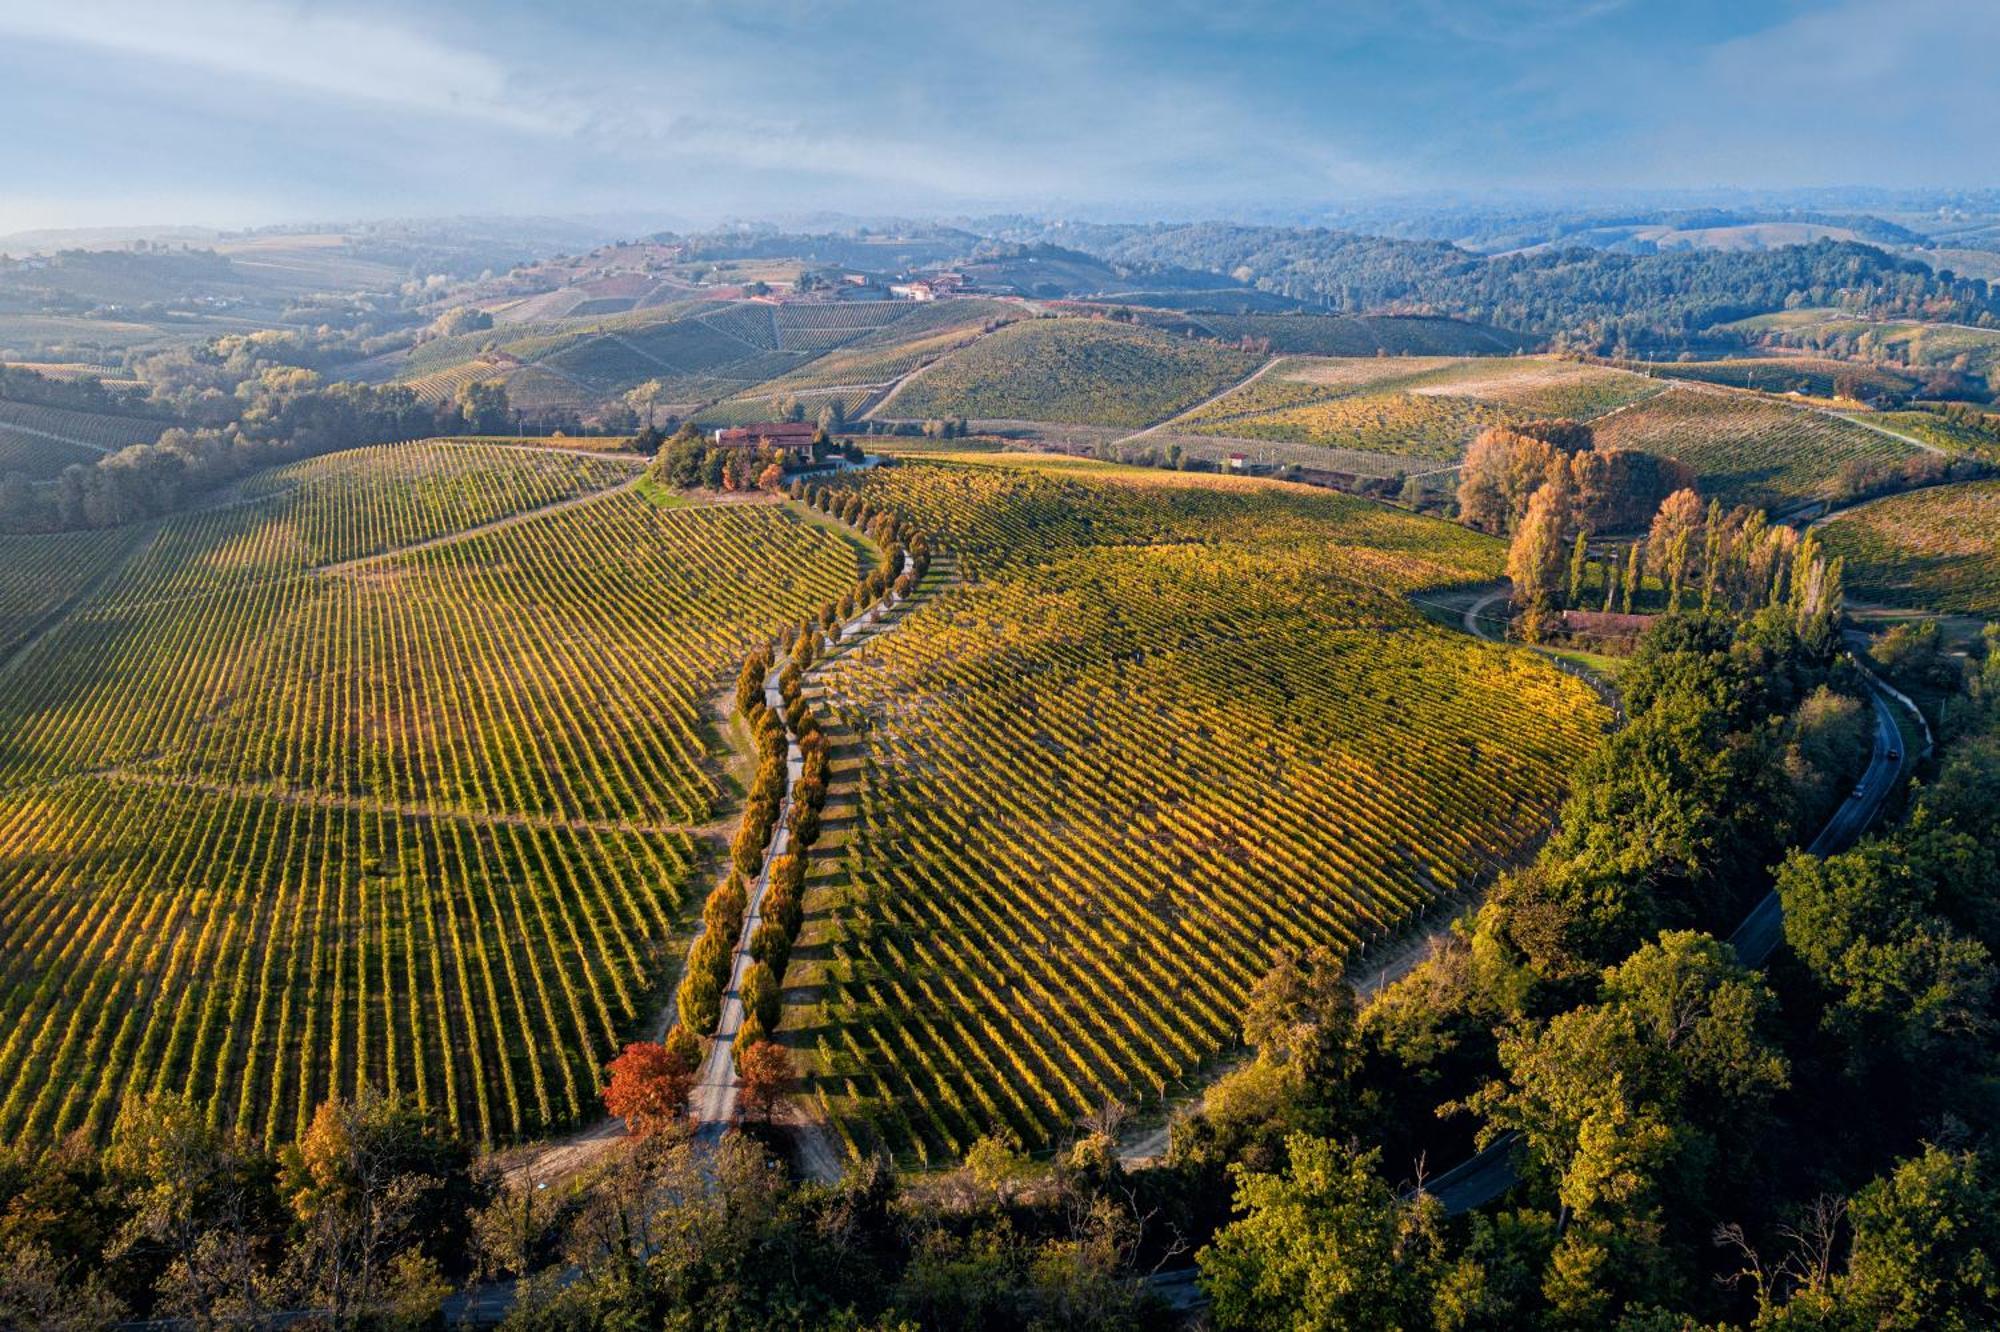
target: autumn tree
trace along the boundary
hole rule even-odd
[[[653,1042],[632,1042],[606,1068],[610,1080],[601,1095],[608,1112],[624,1121],[635,1136],[648,1137],[671,1124],[685,1114],[697,1074],[697,1062],[689,1058],[684,1046],[673,1048]]]
[[[746,970],[739,988],[739,993],[745,1012],[752,1017],[767,1031],[775,1028],[779,1019],[781,1007],[781,992],[772,968],[761,961],[754,961]]]
[[[470,1216],[477,1198],[470,1185],[467,1148],[444,1136],[430,1120],[402,1100],[369,1093],[354,1102],[335,1100],[321,1104],[304,1136],[280,1155],[280,1189],[293,1218],[294,1240],[285,1265],[293,1295],[325,1308],[337,1328],[369,1311],[388,1308],[413,1321],[433,1316],[446,1291],[441,1259],[465,1254],[470,1237]]]
[[[1567,602],[1571,607],[1579,604],[1586,574],[1589,566],[1589,533],[1580,529],[1576,534],[1569,563]]]
[[[1646,542],[1650,572],[1660,576],[1668,589],[1668,610],[1679,611],[1685,581],[1704,521],[1704,511],[1698,495],[1691,489],[1683,489],[1669,496],[1662,504],[1652,523]]]
[[[794,1061],[789,1050],[777,1042],[766,1039],[750,1044],[738,1057],[738,1071],[745,1114],[749,1117],[767,1124],[771,1121],[779,1104],[794,1091],[798,1080]]]
[[[1509,551],[1508,566],[1514,603],[1524,609],[1524,632],[1531,641],[1541,638],[1544,619],[1557,607],[1561,594],[1560,580],[1563,556],[1562,535],[1562,494],[1558,488],[1550,485],[1535,493],[1524,519],[1515,532]]]
[[[254,1144],[211,1125],[199,1108],[179,1094],[160,1093],[128,1102],[118,1117],[104,1163],[127,1215],[106,1256],[116,1260],[141,1256],[165,1264],[156,1285],[159,1312],[184,1317],[202,1329],[256,1316],[266,1308],[267,1278],[276,1256],[275,1237],[282,1229],[273,1161]]]

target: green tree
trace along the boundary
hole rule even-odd
[[[1837,1283],[1838,1301],[1859,1316],[1853,1325],[1890,1332],[1963,1332],[2000,1327],[2000,1192],[1984,1159],[1975,1152],[1953,1153],[1928,1145],[1919,1157],[1902,1162],[1887,1178],[1875,1181],[1855,1197],[1850,1211],[1854,1234],[1848,1273]]]
[[[1442,1205],[1426,1194],[1404,1201],[1379,1177],[1377,1153],[1359,1153],[1328,1140],[1297,1134],[1286,1141],[1289,1166],[1281,1175],[1236,1168],[1235,1219],[1197,1254],[1201,1285],[1212,1300],[1216,1323],[1221,1328],[1278,1329],[1393,1329],[1431,1326],[1430,1306],[1444,1263]]]
[[[461,418],[470,433],[495,435],[508,433],[514,428],[505,385],[497,381],[472,381],[460,387],[455,400]]]

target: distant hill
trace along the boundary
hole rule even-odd
[[[1016,323],[961,350],[911,380],[875,411],[880,416],[896,419],[954,417],[1091,424],[1138,429],[1160,421],[1247,376],[1259,365],[1257,355],[1108,320],[1038,319]]]
[[[1209,271],[1238,283],[1348,313],[1424,313],[1453,315],[1533,334],[1562,334],[1605,346],[1624,339],[1679,342],[1712,325],[1801,305],[1847,304],[1885,314],[1921,310],[1930,318],[2000,321],[2000,295],[1981,280],[1944,281],[1926,264],[1858,241],[1825,239],[1777,248],[1740,250],[1689,249],[1647,254],[1618,254],[1571,244],[1489,258],[1443,242],[1397,240],[1322,229],[1201,223],[1118,226],[1071,224],[1049,230],[1064,242],[1113,264],[1150,264]]]

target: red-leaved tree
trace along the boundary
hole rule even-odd
[[[611,1079],[602,1096],[607,1111],[623,1119],[635,1136],[645,1137],[663,1128],[685,1113],[693,1089],[697,1064],[684,1049],[648,1042],[633,1042],[606,1067]]]

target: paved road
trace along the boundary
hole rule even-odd
[[[1874,718],[1873,750],[1868,766],[1852,791],[1807,849],[1811,854],[1823,856],[1842,849],[1857,839],[1872,821],[1886,798],[1893,790],[1905,766],[1892,704],[1879,688],[1870,687]],[[1761,967],[1775,951],[1783,936],[1782,910],[1775,889],[1760,900],[1729,939],[1744,964]]]
[[[1909,761],[1902,749],[1891,700],[1871,677],[1870,696],[1874,714],[1873,751],[1864,774],[1807,850],[1823,856],[1841,850],[1861,835],[1876,816]],[[1427,1191],[1441,1201],[1452,1216],[1486,1204],[1512,1188],[1520,1178],[1513,1158],[1519,1139],[1510,1133],[1473,1157],[1427,1182]],[[1729,939],[1744,964],[1760,968],[1775,951],[1783,936],[1782,909],[1775,889],[1757,903]]]

